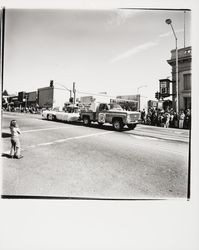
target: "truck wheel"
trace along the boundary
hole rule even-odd
[[[122,131],[124,125],[122,121],[118,119],[115,119],[113,122],[113,126],[116,131]]]
[[[102,127],[103,125],[103,123],[99,122],[98,123],[99,127]]]
[[[84,116],[83,119],[83,121],[84,125],[89,126],[91,122],[89,117],[88,116]]]
[[[133,130],[136,126],[136,124],[129,124],[127,125],[129,129],[129,130]]]
[[[47,116],[47,120],[54,121],[56,120],[56,116],[51,114],[48,114]]]

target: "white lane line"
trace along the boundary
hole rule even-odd
[[[71,126],[66,126],[64,127],[57,127],[43,128],[38,129],[26,130],[23,131],[22,129],[21,132],[22,134],[32,132],[46,131],[51,130],[61,129],[65,129],[74,128]],[[8,133],[10,133],[10,131],[5,131]]]
[[[56,140],[51,142],[36,144],[38,145],[32,145],[25,148],[34,148],[38,146],[45,146],[54,144],[59,143],[65,142],[71,140],[83,139],[86,138],[94,136],[98,136],[101,135],[99,136],[106,134],[112,133],[115,131],[107,131],[109,132],[98,133],[85,135],[73,137],[70,137],[62,139]]]
[[[37,129],[27,130],[23,131],[23,130],[20,132],[25,133],[34,132],[41,131],[54,130],[59,129],[63,129],[74,128],[71,126],[64,126],[60,127],[56,127],[44,128]]]

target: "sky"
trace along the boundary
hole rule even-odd
[[[37,88],[49,86],[50,80],[54,80],[56,86],[65,85],[68,89],[72,89],[72,83],[76,82],[77,96],[88,95],[81,93],[96,93],[107,92],[108,96],[123,95],[133,95],[139,93],[147,99],[155,99],[155,92],[159,90],[159,79],[171,77],[171,66],[166,62],[171,56],[171,50],[175,48],[175,40],[170,26],[165,23],[166,18],[172,19],[172,23],[178,39],[178,48],[184,47],[184,11],[166,10],[132,10],[119,9],[105,10],[93,10],[23,9],[6,9],[5,59],[4,82],[4,87],[10,95],[22,91],[35,91]],[[191,46],[191,36],[190,32],[191,18],[191,13],[187,10],[185,18],[185,46]]]

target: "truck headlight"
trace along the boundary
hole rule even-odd
[[[131,121],[131,119],[130,114],[127,114],[127,123],[130,123]]]

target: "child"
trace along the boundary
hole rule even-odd
[[[20,155],[20,147],[19,134],[21,134],[21,133],[17,125],[17,124],[16,120],[12,120],[10,123],[11,139],[11,147],[10,154],[11,158],[12,158],[16,157],[15,158],[19,159],[23,157],[24,156]]]

